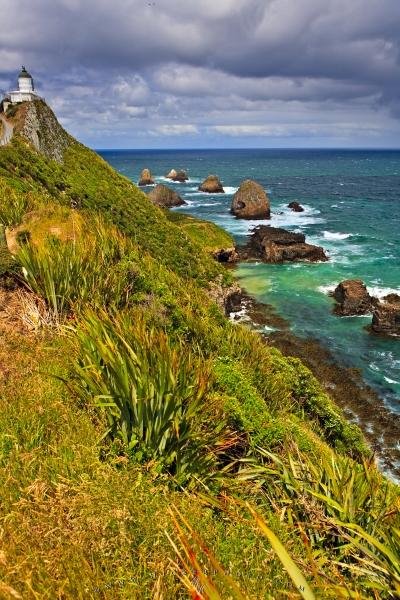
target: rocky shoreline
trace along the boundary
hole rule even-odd
[[[400,481],[400,449],[397,444],[400,437],[400,417],[389,410],[377,392],[365,383],[359,370],[340,365],[330,352],[317,339],[296,337],[290,330],[290,323],[279,315],[272,306],[258,302],[243,289],[236,284],[231,288],[232,294],[226,294],[225,311],[232,321],[243,323],[259,332],[266,343],[277,348],[286,356],[298,357],[313,373],[343,412],[346,418],[360,427],[373,452],[377,462],[384,473],[395,480]]]

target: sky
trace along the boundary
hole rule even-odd
[[[20,65],[25,65],[34,77],[37,92],[46,99],[68,131],[93,148],[392,147],[400,148],[400,0],[0,0],[1,16],[0,43],[0,91],[14,90]]]

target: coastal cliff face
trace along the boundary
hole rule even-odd
[[[111,589],[109,597],[131,597],[144,589],[146,597],[178,598],[186,594],[180,571],[174,570],[175,548],[189,538],[199,556],[196,572],[203,583],[213,576],[208,557],[232,570],[249,597],[278,597],[282,589],[298,594],[278,555],[272,554],[257,527],[278,536],[319,597],[338,597],[338,585],[367,595],[376,588],[376,576],[359,573],[373,552],[360,550],[360,532],[352,544],[352,523],[384,544],[397,531],[399,494],[378,472],[358,427],[348,423],[325,389],[301,361],[284,356],[257,333],[224,316],[239,304],[241,290],[234,285],[232,274],[212,257],[232,252],[233,240],[215,225],[158,208],[138,188],[62,130],[48,107],[34,104],[14,116],[20,132],[7,147],[0,148],[0,221],[6,228],[9,253],[3,236],[0,257],[0,485],[2,534],[8,555],[1,561],[2,579],[13,597],[83,598]],[[392,587],[390,564],[379,580],[382,589]],[[218,582],[221,599],[232,594]]]
[[[73,143],[73,139],[63,128],[59,123],[53,112],[47,104],[41,100],[35,100],[35,101],[23,103],[20,108],[15,130],[39,152],[48,158],[58,162],[62,162],[65,150]]]

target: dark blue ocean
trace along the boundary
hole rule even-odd
[[[99,152],[114,168],[136,183],[142,168],[150,168],[157,182],[165,182],[164,176],[171,168],[187,170],[190,180],[184,184],[168,183],[189,203],[178,210],[216,223],[230,232],[241,243],[251,228],[261,222],[239,220],[230,215],[229,210],[233,195],[242,180],[248,178],[255,179],[264,186],[271,200],[272,218],[270,224],[305,233],[309,242],[321,245],[328,251],[330,258],[328,263],[312,264],[301,263],[284,265],[244,264],[237,267],[237,275],[242,286],[258,300],[274,306],[281,315],[290,321],[293,333],[305,337],[313,337],[329,348],[342,366],[361,368],[365,380],[377,391],[391,410],[400,413],[400,338],[384,339],[371,335],[366,329],[372,316],[343,318],[332,315],[333,300],[327,294],[340,280],[357,277],[364,280],[372,294],[381,297],[391,292],[400,293],[400,151],[316,150],[223,150],[141,151],[103,151]],[[222,180],[226,193],[222,195],[209,195],[197,191],[199,183],[210,173],[216,173]],[[292,213],[286,204],[297,199],[305,208],[305,213]]]

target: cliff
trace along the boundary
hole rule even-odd
[[[42,100],[39,99],[31,102],[25,102],[20,106],[15,114],[13,119],[15,123],[14,132],[18,134],[35,148],[39,152],[49,159],[62,163],[64,152],[74,141],[72,137],[65,131],[48,105]]]
[[[398,556],[399,491],[379,473],[357,427],[348,423],[324,388],[299,360],[284,356],[255,332],[228,320],[212,298],[232,284],[233,276],[212,258],[217,248],[233,246],[228,235],[215,226],[157,208],[135,185],[66,133],[45,104],[19,107],[13,118],[18,125],[11,144],[0,149],[0,221],[6,229],[8,255],[3,236],[0,275],[0,504],[1,537],[5,550],[0,556],[0,595],[12,598],[177,598],[280,597],[282,593],[310,598],[372,597],[378,588],[382,598],[395,597],[399,576],[392,558]]]

